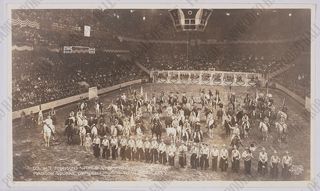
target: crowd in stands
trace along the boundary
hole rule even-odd
[[[54,53],[48,52],[44,54],[26,51],[13,51],[13,58],[13,110],[16,110],[44,103],[87,92],[89,87],[97,86],[98,89],[114,85],[128,81],[145,77],[143,72],[135,65],[129,61],[123,60],[120,56],[102,53],[93,55],[83,54],[67,54],[63,55],[58,53]]]
[[[283,56],[286,50],[284,47],[289,46],[288,44],[277,45],[267,44],[237,45],[234,44],[230,45],[203,45],[192,47],[185,44],[170,44],[168,45],[151,45],[146,53],[147,56],[138,56],[137,58],[139,62],[151,70],[206,70],[213,69],[219,71],[255,72],[265,74],[279,69],[289,63],[286,63]]]
[[[95,86],[102,88],[138,78],[144,76],[142,71],[130,61],[121,59],[121,55],[104,53],[105,50],[130,50],[134,58],[149,69],[196,70],[209,70],[236,71],[266,73],[275,71],[287,64],[284,60],[283,55],[292,42],[272,43],[252,43],[228,44],[229,40],[236,40],[229,36],[230,32],[234,28],[239,15],[235,10],[223,20],[210,19],[206,30],[202,33],[193,33],[175,32],[168,10],[106,10],[102,9],[92,10],[27,10],[20,9],[12,12],[12,20],[18,20],[12,27],[12,46],[27,46],[27,51],[13,50],[13,110],[16,110],[78,94],[88,91],[86,86]],[[256,22],[245,32],[237,35],[237,40],[261,40],[280,39],[300,36],[303,32],[303,27],[297,28],[295,24],[303,22],[303,16],[298,19],[288,19],[287,13],[280,15],[271,10],[264,13],[265,17],[257,17],[261,22]],[[119,36],[150,40],[182,40],[190,43],[175,44],[161,43],[151,45],[145,50],[138,50],[140,42],[133,43],[120,40]],[[95,54],[63,54],[63,46],[84,46],[97,49]],[[290,73],[296,80],[289,83],[305,85],[310,78],[307,72],[298,72],[300,69]],[[227,43],[213,44],[202,44],[192,43],[191,39],[214,40]],[[84,37],[83,25],[91,26],[91,37]],[[220,10],[213,13],[212,17],[217,18],[226,13],[226,10]],[[268,27],[262,29],[257,24],[262,22]],[[277,14],[273,19],[269,19],[271,14]],[[299,11],[295,14],[306,14]],[[294,28],[287,27],[290,23]],[[223,24],[224,27],[215,27]],[[295,31],[288,35],[289,31]]]
[[[301,97],[304,98],[307,96],[310,98],[311,80],[310,59],[307,58],[309,57],[305,55],[301,55],[300,57],[295,60],[297,60],[293,66],[286,71],[281,74],[276,76],[273,82],[277,82],[281,84]]]

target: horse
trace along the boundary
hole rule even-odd
[[[50,142],[52,130],[47,124],[44,124],[43,127],[43,132],[45,144],[45,147],[49,147],[50,146]]]
[[[112,125],[110,128],[110,132],[111,136],[117,136],[118,135],[118,131],[115,125]]]
[[[263,141],[267,141],[268,134],[269,128],[267,124],[263,122],[260,122],[259,126],[259,130],[260,129],[262,133],[262,137]]]
[[[147,105],[147,112],[151,115],[153,111],[153,107],[149,102]]]
[[[235,145],[238,150],[241,144],[242,147],[243,146],[241,140],[239,136],[234,136],[232,139],[230,144],[230,148],[234,148]]]
[[[119,124],[115,125],[115,126],[117,130],[117,135],[123,135],[123,133],[124,127],[120,124]]]
[[[166,130],[167,136],[170,137],[171,141],[173,141],[174,144],[176,142],[177,130],[173,127],[169,126],[171,127],[167,127]]]
[[[162,126],[160,122],[161,121],[156,120],[158,121],[153,122],[151,132],[152,130],[152,138],[154,134],[155,134],[158,141],[162,140],[161,139],[162,131]]]
[[[277,115],[277,119],[279,119],[283,118],[284,120],[285,121],[286,121],[288,117],[286,113],[285,112],[280,110],[281,111],[278,111]]]
[[[171,127],[172,123],[173,122],[172,117],[166,116],[164,118],[165,126],[166,128]]]
[[[178,139],[179,140],[181,140],[182,136],[182,127],[183,126],[179,125],[175,127]]]
[[[72,144],[73,140],[73,135],[77,134],[76,133],[75,124],[73,120],[69,118],[65,121],[65,134],[67,137],[67,142],[69,145]]]
[[[200,129],[196,129],[193,133],[193,136],[192,137],[194,142],[197,143],[204,141],[203,140],[203,133]]]
[[[180,124],[179,120],[180,121],[178,116],[174,117],[174,118],[172,122],[172,128],[174,128],[176,132],[176,136],[178,136],[178,140],[182,139],[181,138],[181,135],[182,129],[180,125]]]
[[[241,136],[244,138],[248,138],[248,136],[250,129],[250,122],[249,121],[245,121],[242,123],[241,130]]]
[[[98,129],[96,125],[93,125],[91,129],[91,133],[92,139],[93,139],[98,136]]]
[[[80,126],[79,130],[80,142],[80,146],[84,146],[84,144],[86,136],[87,131],[85,127],[86,126]]]
[[[287,125],[283,122],[276,122],[275,124],[278,135],[278,142],[284,142],[286,141],[287,133]]]

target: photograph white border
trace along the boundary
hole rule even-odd
[[[115,2],[114,6],[107,8],[118,9],[161,9],[184,8],[201,8],[224,9],[248,9],[257,8],[270,9],[311,8],[311,26],[316,25],[316,5],[309,2],[292,4],[283,3],[279,4],[275,1],[270,5],[266,4],[274,1],[262,1],[254,3],[221,3],[196,0],[190,0],[181,2],[171,1],[170,2],[166,1],[163,3],[137,1],[133,3],[132,1],[110,0],[103,0],[101,1],[91,1],[91,3],[80,1],[84,3],[75,4],[76,1],[71,2],[67,1],[57,4],[41,2],[35,9],[90,9],[101,8],[103,3],[108,3]],[[113,181],[111,182],[97,181],[89,188],[95,190],[99,188],[104,188],[108,185],[108,188],[130,188],[130,190],[134,189],[149,188],[155,183],[162,184],[162,182],[144,181]],[[172,188],[184,188],[192,189],[200,186],[203,188],[225,188],[236,181],[173,181],[167,184],[167,189]],[[245,188],[280,188],[299,188],[308,187],[309,181],[254,181],[250,182],[242,181],[246,183]],[[80,181],[69,182],[71,181],[59,181],[58,184],[54,181],[32,181],[28,182],[22,181],[13,181],[10,187],[15,189],[26,188],[45,187],[49,186],[55,189],[66,186],[70,188],[78,182]],[[316,173],[315,154],[316,153],[315,130],[316,120],[312,118],[311,122],[310,149],[310,163],[311,180],[315,177]],[[316,42],[320,40],[311,38],[311,100],[315,100],[316,80],[316,67],[315,63],[316,59]],[[6,155],[8,172],[12,174],[12,123],[12,117],[11,112],[9,112],[7,124],[7,138],[6,145],[8,149]],[[5,62],[8,67],[8,73],[7,86],[1,86],[1,90],[6,87],[8,91],[7,96],[12,96],[11,87],[12,72],[11,65],[12,61],[11,40],[11,31],[6,40],[7,44],[6,50],[9,62]],[[21,7],[21,3],[12,3],[8,1],[6,4],[6,13],[10,21],[11,19],[11,10]],[[261,7],[264,3],[265,7]]]

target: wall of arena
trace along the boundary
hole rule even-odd
[[[48,110],[54,107],[58,107],[72,103],[80,100],[86,98],[88,98],[89,94],[88,92],[81,94],[58,100],[51,102],[43,104],[41,106],[42,111]],[[98,90],[98,95],[101,95],[118,89],[132,85],[136,84],[140,84],[142,81],[140,78],[139,80],[135,80],[123,83],[113,86],[101,89]],[[20,118],[20,116],[23,110],[26,114],[28,114],[32,111],[34,113],[35,113],[39,112],[40,108],[40,105],[39,105],[17,111],[14,111],[12,114],[12,120]]]
[[[69,104],[75,102],[84,98],[88,98],[88,92],[81,94],[62,99],[47,103],[41,105],[42,112],[43,111],[48,110],[54,107],[58,107]],[[293,92],[285,87],[277,83],[275,83],[275,88],[282,90],[284,92],[293,98],[301,104],[305,106],[305,108],[309,113],[310,111],[310,98],[307,97],[304,99],[297,95]],[[101,95],[121,88],[136,84],[139,84],[143,81],[140,79],[136,80],[127,82],[113,86],[105,88],[98,90],[98,95]],[[27,114],[31,112],[35,113],[39,112],[40,108],[40,104],[32,107],[12,112],[12,119],[18,119],[23,111]]]
[[[287,88],[277,83],[275,83],[275,88],[276,88],[284,92],[293,98],[298,102],[303,105],[304,105],[305,109],[309,112],[311,111],[311,107],[310,98],[308,97],[303,98],[299,96]]]

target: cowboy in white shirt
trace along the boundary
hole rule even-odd
[[[209,155],[210,151],[208,145],[204,143],[203,143],[201,148],[200,151],[200,164],[201,170],[207,170],[208,166],[209,168],[209,163],[208,158],[209,160]]]
[[[147,163],[152,162],[151,157],[150,159],[151,155],[151,144],[148,137],[147,139],[146,137],[145,143],[144,141],[144,146],[145,160]]]
[[[130,160],[134,160],[134,158],[136,151],[136,145],[135,141],[132,136],[131,136],[129,140],[128,139],[127,150],[127,158]]]
[[[227,148],[226,150],[226,146],[224,143],[223,147],[220,152],[220,157],[219,166],[222,172],[227,171],[228,165],[228,156],[229,154]]]
[[[267,166],[268,156],[266,152],[265,153],[265,148],[263,147],[261,152],[259,154],[258,170],[258,174],[259,173],[263,175],[265,175],[267,171]]]
[[[102,154],[102,158],[104,158],[108,159],[110,155],[110,143],[106,135],[105,135],[102,142],[103,149]]]
[[[167,148],[165,147],[167,147],[165,143],[163,141],[165,140],[161,139],[161,143],[159,145],[159,162],[162,164],[166,164],[167,160],[166,162],[167,155],[166,157],[166,152]]]
[[[235,145],[233,151],[232,149],[232,154],[230,155],[232,155],[231,159],[232,165],[232,171],[237,173],[239,172],[240,164],[241,155],[239,151]]]
[[[271,170],[270,174],[271,173],[272,178],[277,178],[278,176],[278,171],[279,173],[278,166],[281,161],[280,157],[278,155],[276,150],[274,150],[274,154],[272,155],[270,159]]]
[[[172,141],[170,145],[167,149],[168,155],[169,164],[170,166],[174,166],[174,163],[175,153],[177,149],[174,143]]]
[[[144,148],[144,144],[141,138],[139,136],[138,139],[136,141],[136,160],[142,161],[144,157],[144,153],[143,148]]]
[[[219,156],[219,150],[218,150],[216,145],[213,145],[213,147],[211,151],[210,150],[210,154],[212,159],[212,169],[213,171],[217,171],[218,160]]]
[[[117,156],[118,145],[118,141],[117,137],[113,136],[112,137],[110,141],[111,148],[112,154],[112,159],[115,160],[116,160]]]
[[[282,161],[282,175],[286,180],[290,175],[290,174],[289,170],[292,165],[292,163],[293,161],[291,156],[289,156],[289,152],[287,150],[285,156],[283,156]]]
[[[158,161],[158,146],[159,146],[157,141],[156,138],[157,137],[154,137],[151,143],[151,160],[154,164],[155,163]]]
[[[242,157],[244,161],[245,173],[245,174],[250,175],[251,175],[251,160],[253,159],[253,155],[251,149],[250,151],[249,147],[246,147],[244,152],[242,153]]]

